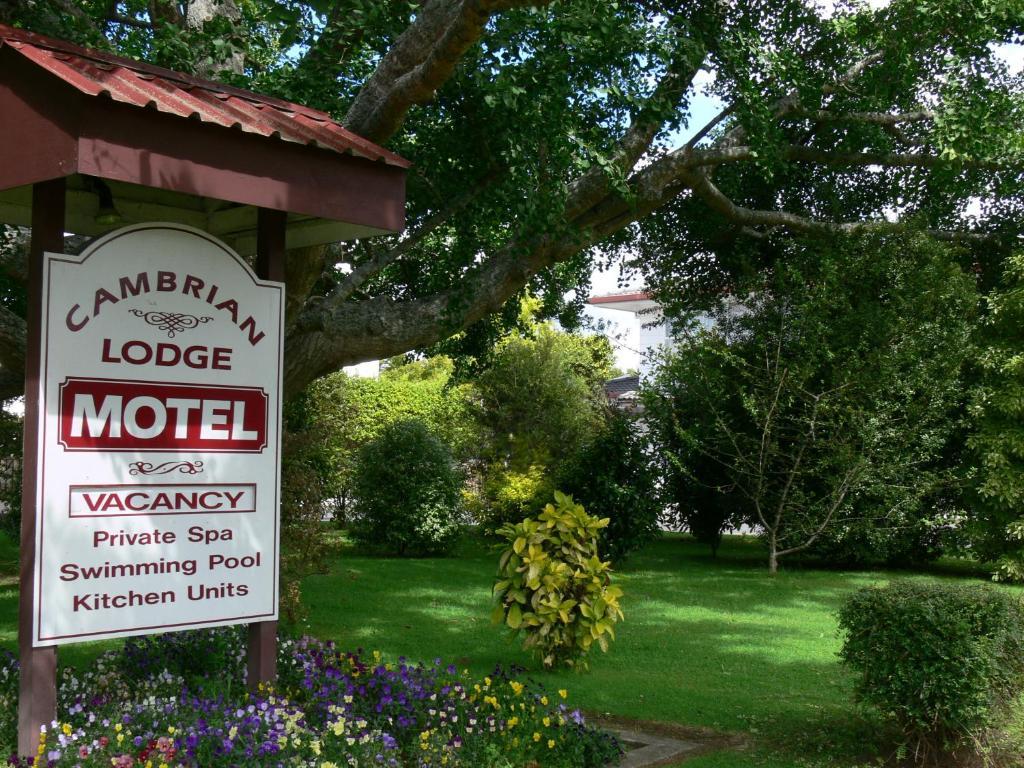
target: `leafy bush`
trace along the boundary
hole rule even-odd
[[[859,697],[894,718],[905,735],[905,743],[918,765],[948,765],[972,758],[977,746],[1005,718],[1008,708],[1024,689],[1024,606],[1018,598],[992,587],[943,584],[896,583],[882,588],[866,588],[854,594],[840,610],[839,622],[846,635],[840,657],[861,676],[856,686]]]
[[[469,459],[480,443],[475,422],[469,411],[468,385],[453,385],[452,380],[453,362],[448,358],[440,356],[403,364],[394,364],[375,379],[354,377],[338,372],[319,379],[308,390],[306,407],[310,419],[319,425],[325,436],[325,458],[323,478],[328,492],[335,500],[335,517],[338,522],[346,525],[353,495],[353,475],[360,450],[392,424],[411,419],[422,422],[449,447],[459,463]]]
[[[486,366],[473,381],[474,415],[483,439],[479,456],[483,470],[479,504],[481,521],[490,531],[539,512],[555,487],[551,481],[579,445],[589,440],[602,425],[604,413],[602,385],[611,373],[611,347],[603,336],[582,337],[536,324],[527,336],[509,335],[498,342]]]
[[[979,360],[982,373],[981,385],[977,389],[972,407],[975,430],[969,441],[977,466],[976,478],[977,516],[975,536],[977,548],[982,556],[998,559],[997,580],[1024,581],[1024,402],[1024,359],[1021,330],[1024,325],[1024,254],[1017,254],[1007,261],[1003,290],[995,291],[988,299],[988,316],[982,332],[983,350]]]
[[[614,640],[614,623],[624,617],[618,602],[623,590],[611,584],[610,563],[601,561],[598,552],[599,533],[610,521],[591,516],[569,496],[555,491],[555,504],[549,504],[538,517],[502,527],[498,533],[510,545],[501,554],[494,594],[497,602],[493,616],[495,623],[504,623],[516,634],[525,633],[524,647],[534,650],[546,668],[562,665],[587,669],[586,657],[594,641],[606,652],[609,638]]]
[[[660,506],[657,496],[655,478],[646,436],[640,432],[632,420],[624,414],[610,413],[603,429],[591,440],[583,444],[561,473],[559,485],[586,509],[597,516],[609,518],[609,524],[601,530],[600,551],[616,563],[643,546],[657,536]]]
[[[14,541],[18,541],[20,536],[22,492],[22,452],[23,422],[22,418],[11,414],[0,407],[0,529],[7,533]]]
[[[301,584],[303,579],[311,574],[328,572],[327,557],[331,548],[324,534],[324,503],[326,495],[322,471],[324,438],[323,431],[314,419],[299,429],[286,428],[282,436],[283,457],[281,468],[281,552],[280,563],[281,587],[279,602],[281,611],[288,621],[295,622],[305,614],[301,602]]]
[[[496,531],[504,525],[517,523],[543,509],[546,500],[554,490],[544,465],[530,464],[521,471],[492,465],[484,470],[481,496],[475,505],[475,519],[489,532]]]
[[[568,691],[553,693],[502,668],[479,680],[437,661],[429,665],[385,661],[380,654],[343,653],[331,643],[307,637],[280,642],[278,649],[279,676],[275,689],[250,696],[244,691],[244,634],[234,628],[162,635],[129,642],[125,649],[106,652],[84,671],[65,669],[59,680],[57,729],[47,729],[37,764],[57,768],[128,768],[147,765],[186,768],[377,766],[404,768],[445,765],[451,768],[542,766],[549,768],[601,768],[622,754],[617,740],[585,722],[580,712],[567,706]],[[13,752],[17,723],[17,661],[9,654],[0,654],[0,746]],[[7,765],[26,768],[29,763],[12,758]]]
[[[352,525],[352,536],[362,545],[377,545],[397,554],[434,554],[446,552],[454,543],[460,531],[459,511],[461,479],[448,448],[421,422],[410,420],[392,424],[360,451],[353,479],[357,516]]]

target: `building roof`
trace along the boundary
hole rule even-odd
[[[243,240],[254,227],[257,207],[289,211],[289,247],[399,230],[404,226],[405,159],[350,132],[325,113],[282,100],[0,25],[0,192],[0,221],[23,225],[25,186],[58,177],[91,176],[115,182],[118,208],[154,219],[187,222],[228,239]],[[79,234],[100,234],[87,213],[74,219],[79,207],[69,198],[69,228]],[[87,193],[89,185],[69,179],[69,190]],[[173,194],[154,197],[153,189]]]
[[[611,400],[615,400],[630,392],[635,392],[639,390],[640,384],[638,375],[625,375],[606,381],[603,386],[606,396]]]
[[[629,292],[592,297],[588,300],[589,304],[600,309],[622,311],[642,315],[648,315],[658,310],[660,306],[658,302],[649,292],[643,291]]]
[[[592,305],[602,305],[641,301],[649,301],[653,299],[650,293],[642,291],[640,292],[630,292],[591,297],[587,302]]]

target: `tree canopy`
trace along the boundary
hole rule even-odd
[[[914,228],[975,247],[980,265],[1017,239],[1021,232],[1024,84],[999,55],[1000,45],[1022,41],[1024,14],[1018,0],[895,0],[881,9],[843,0],[754,0],[737,4],[720,0],[557,0],[124,0],[0,0],[0,20],[327,109],[352,130],[413,160],[405,234],[292,253],[289,259],[285,389],[290,393],[345,364],[430,347],[456,334],[463,350],[483,350],[517,319],[518,303],[509,299],[528,291],[541,298],[545,313],[571,323],[578,315],[594,262],[625,257],[657,287],[677,278],[714,283],[755,245],[785,232],[826,234]],[[6,395],[18,392],[25,330],[15,301],[0,305],[0,354]],[[725,105],[720,114],[700,126],[692,108],[703,87]],[[4,260],[6,281],[23,273],[9,255]]]

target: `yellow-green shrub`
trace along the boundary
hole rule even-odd
[[[524,647],[532,649],[546,667],[561,665],[587,669],[586,657],[594,642],[606,652],[610,638],[614,640],[614,624],[624,617],[618,602],[623,590],[611,584],[610,563],[601,560],[598,553],[599,532],[610,522],[590,515],[569,496],[555,491],[555,504],[549,503],[537,518],[503,526],[497,533],[509,544],[500,557],[498,579],[494,587],[496,605],[493,615],[494,623],[503,623],[516,634],[525,633]]]

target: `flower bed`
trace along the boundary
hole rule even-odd
[[[431,665],[384,661],[379,654],[342,653],[331,643],[308,638],[280,642],[278,685],[252,697],[245,692],[245,656],[241,630],[232,628],[129,639],[121,650],[106,653],[87,671],[64,670],[59,683],[58,721],[45,731],[37,760],[10,759],[10,766],[40,765],[89,768],[193,768],[290,766],[341,768],[345,766],[525,768],[597,768],[617,759],[622,750],[614,738],[585,723],[581,714],[567,705],[567,691],[547,692],[537,683],[520,678],[520,670],[498,670],[479,681],[436,659]],[[17,664],[10,654],[0,658],[0,747],[12,748],[16,731]]]

